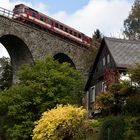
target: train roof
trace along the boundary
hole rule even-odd
[[[23,4],[19,4],[14,6],[16,7],[14,8],[23,7],[29,7]]]
[[[27,8],[35,12],[39,13],[41,13],[31,8],[30,7],[23,4],[19,4],[14,6],[16,7],[14,8],[23,7]]]

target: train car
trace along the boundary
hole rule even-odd
[[[66,37],[79,43],[90,46],[91,44],[92,39],[84,34],[64,24],[52,18],[37,11],[23,4],[19,4],[18,6],[17,4],[13,10],[13,18],[20,21],[25,23],[28,24],[33,25],[39,28],[41,28],[45,30],[50,30],[56,33]]]

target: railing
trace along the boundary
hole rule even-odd
[[[1,7],[0,8],[0,15],[10,18],[14,17],[13,16],[13,12],[9,10],[5,9]]]
[[[20,21],[20,17],[22,20],[23,15],[22,17],[22,13],[21,15],[17,13],[18,14],[14,14],[13,11],[8,10],[4,8],[0,7],[0,15],[14,20],[24,23],[21,21]],[[71,37],[67,36],[67,40],[68,39],[70,39],[70,40],[75,42],[81,45],[81,46],[85,46],[86,45],[87,47],[87,44],[79,41],[80,40],[77,40]],[[60,35],[64,37],[66,37],[66,35],[62,34],[64,33],[59,32],[59,36]],[[29,18],[27,18],[27,22],[29,19],[29,23],[33,22],[33,20]],[[58,34],[58,32],[54,30],[52,31],[57,34]],[[42,25],[43,27],[44,29],[44,25]],[[46,29],[48,30],[47,26]],[[38,24],[36,23],[35,23],[36,25]],[[50,28],[49,29],[50,31]]]

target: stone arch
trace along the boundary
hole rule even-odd
[[[11,63],[13,70],[13,83],[16,83],[18,80],[17,75],[16,77],[17,71],[23,63],[24,64],[30,64],[30,65],[34,64],[32,56],[30,51],[28,47],[24,42],[23,40],[18,37],[17,36],[8,34],[9,35],[4,35],[0,37],[0,43],[5,47],[8,52],[11,59]]]
[[[58,54],[54,55],[54,59],[59,61],[61,63],[66,62],[70,63],[71,66],[75,68],[76,68],[76,67],[71,58],[65,54],[63,53],[56,53]]]

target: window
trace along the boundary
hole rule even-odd
[[[90,88],[90,101],[93,102],[95,101],[95,86],[94,86]]]
[[[45,21],[49,24],[51,24],[51,20],[49,19],[48,19]]]
[[[58,28],[58,23],[55,23],[55,27]]]
[[[105,62],[105,57],[103,57],[103,66],[105,66],[106,60]]]
[[[100,95],[99,94],[102,90],[102,81],[98,81],[95,86],[96,87],[95,91],[96,89],[96,95]]]
[[[43,21],[44,21],[44,19],[41,15],[40,17],[40,20]]]
[[[25,9],[25,13],[28,13],[28,9]]]
[[[72,30],[69,30],[69,33],[72,34]]]
[[[77,33],[75,32],[74,31],[74,36],[76,36],[77,38]]]
[[[24,9],[22,8],[18,8],[13,10],[15,11],[13,12],[18,13],[24,13]]]
[[[36,13],[33,12],[32,14],[33,15],[31,16],[36,18]]]
[[[24,13],[24,8],[21,8],[20,11],[20,13]]]
[[[60,24],[60,29],[63,30],[63,26],[61,25]]]
[[[78,34],[78,38],[82,39],[81,38],[81,34]]]
[[[65,32],[68,32],[68,28],[65,28]]]
[[[107,58],[107,63],[110,63],[110,55],[108,53]]]

